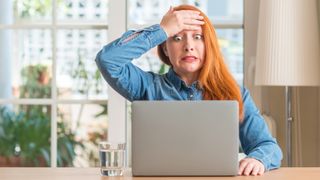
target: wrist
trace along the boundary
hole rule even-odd
[[[166,34],[168,38],[169,36],[170,38],[170,35],[167,29],[164,25],[160,23],[160,26]]]

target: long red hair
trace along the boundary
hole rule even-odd
[[[195,10],[200,12],[201,16],[203,16],[205,24],[202,27],[205,48],[206,50],[204,63],[200,71],[198,82],[203,90],[203,100],[234,100],[238,101],[239,107],[239,116],[241,121],[243,118],[243,103],[241,94],[240,89],[235,80],[229,71],[225,63],[218,43],[217,38],[214,27],[208,17],[201,11],[194,6],[186,5],[181,5],[174,8],[174,10]],[[165,42],[157,47],[159,57],[166,65],[172,66],[169,59],[165,54],[162,47]]]

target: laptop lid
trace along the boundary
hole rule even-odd
[[[135,176],[220,176],[237,175],[238,171],[238,157],[239,145],[238,136],[239,128],[238,103],[235,101],[135,101],[132,105],[132,173]]]

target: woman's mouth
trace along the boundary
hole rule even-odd
[[[182,59],[181,57],[182,61],[187,62],[193,62],[197,60],[198,58],[195,56],[184,56]]]

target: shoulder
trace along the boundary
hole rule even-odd
[[[243,102],[247,100],[249,98],[251,98],[249,90],[245,87],[243,86],[239,86],[242,98]]]
[[[244,107],[245,117],[251,115],[253,114],[251,113],[255,113],[259,112],[259,111],[256,106],[250,94],[250,92],[247,88],[243,87],[240,87],[240,89],[242,97],[243,105]]]

